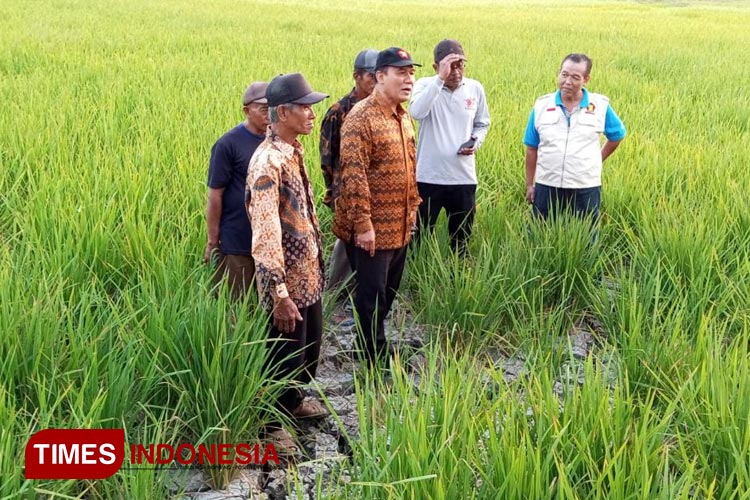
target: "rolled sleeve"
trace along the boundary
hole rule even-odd
[[[538,148],[540,141],[539,134],[535,126],[535,112],[533,108],[528,120],[523,142],[526,146],[534,148]]]
[[[626,135],[626,129],[622,121],[612,108],[611,106],[608,106],[606,111],[605,120],[605,127],[604,134],[607,139],[611,141],[618,141],[623,139]]]

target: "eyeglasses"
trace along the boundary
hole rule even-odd
[[[459,60],[461,61],[454,62],[451,66],[451,70],[462,69],[464,69],[466,65],[465,61],[463,60]]]

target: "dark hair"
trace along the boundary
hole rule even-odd
[[[356,70],[355,68],[354,74],[360,77],[363,77],[365,74],[370,73],[374,73],[367,69],[363,68],[357,68]]]
[[[589,75],[592,67],[593,63],[592,59],[586,55],[582,53],[570,53],[564,57],[561,63],[561,68],[565,61],[569,60],[575,63],[579,63],[584,62],[586,65],[585,76]]]

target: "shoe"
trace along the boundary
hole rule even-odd
[[[320,419],[329,416],[329,412],[322,403],[314,399],[306,399],[292,412],[292,416],[298,419]]]
[[[282,428],[283,429],[278,429],[266,434],[266,442],[274,446],[276,453],[279,458],[284,458],[288,460],[292,460],[301,457],[301,450],[300,449],[289,432]]]

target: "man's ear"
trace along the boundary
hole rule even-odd
[[[590,79],[590,74],[589,74],[584,77],[583,82],[584,85],[587,85]]]
[[[277,114],[279,122],[285,122],[287,117],[288,117],[288,107],[285,105],[278,105],[276,109]]]
[[[437,63],[433,63],[432,66],[434,70],[437,73],[438,72],[439,64]]]

